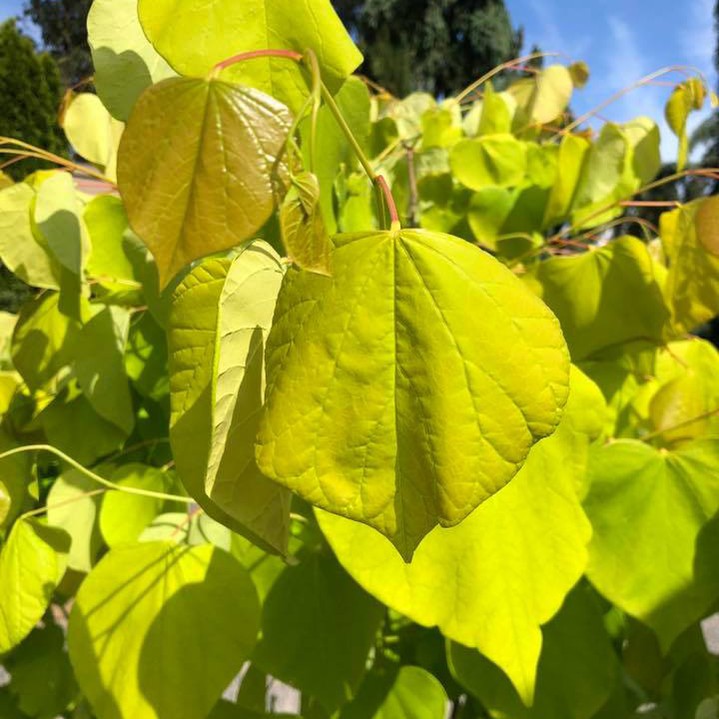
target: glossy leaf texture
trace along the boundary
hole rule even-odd
[[[163,719],[168,716],[184,719],[206,716],[251,652],[255,642],[259,623],[259,606],[255,589],[245,570],[229,555],[208,545],[192,548],[167,542],[149,542],[117,548],[104,557],[82,585],[70,617],[68,639],[70,656],[78,681],[99,719],[123,719],[130,716],[140,719]],[[135,667],[135,671],[120,674],[116,670],[119,665]]]
[[[268,382],[265,411],[258,434],[257,459],[262,473],[294,491],[314,505],[367,524],[387,536],[407,562],[422,539],[435,525],[453,526],[514,477],[535,441],[554,432],[568,392],[568,358],[556,319],[510,272],[484,253],[451,236],[406,230],[336,236],[332,279],[290,270],[282,287],[267,348]],[[445,370],[441,375],[429,369],[440,360]],[[468,303],[476,309],[470,317],[464,312]]]
[[[189,492],[210,515],[270,550],[282,553],[286,551],[289,531],[289,492],[262,475],[254,459],[254,440],[263,403],[264,380],[264,350],[283,273],[279,258],[269,246],[257,241],[233,259],[212,259],[199,264],[182,282],[173,296],[169,333],[171,403],[170,436],[180,477]]]
[[[148,88],[137,102],[122,139],[118,163],[118,181],[131,226],[151,251],[157,263],[161,287],[165,286],[184,266],[200,257],[244,243],[264,224],[274,209],[276,184],[282,180],[281,158],[290,123],[290,116],[286,108],[273,98],[256,90],[215,80],[172,78]]]
[[[329,0],[245,0],[241,5],[231,0],[139,0],[139,16],[146,35],[158,51],[176,71],[183,75],[204,76],[218,63],[242,52],[272,49],[290,49],[300,53],[312,48],[316,52],[323,78],[332,91],[336,92],[344,80],[362,63],[362,56],[337,16]],[[287,59],[261,58],[232,66],[222,74],[228,80],[258,88],[298,111],[307,96],[307,83],[297,64]]]
[[[437,625],[446,637],[479,650],[507,674],[525,703],[531,703],[534,692],[536,668],[542,646],[541,626],[557,612],[564,598],[585,570],[591,528],[580,505],[579,494],[589,440],[600,433],[603,401],[590,381],[576,371],[572,377],[572,390],[563,421],[553,436],[537,444],[513,481],[456,527],[448,529],[436,528],[419,547],[410,565],[405,565],[386,539],[362,524],[326,513],[318,514],[319,524],[342,564],[365,589],[391,607],[425,626]]]

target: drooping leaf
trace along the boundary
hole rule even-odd
[[[420,541],[437,524],[452,527],[513,477],[535,440],[554,431],[567,393],[568,365],[563,341],[553,316],[527,293],[511,273],[485,253],[454,237],[416,230],[337,236],[335,242],[332,279],[290,269],[281,290],[267,349],[268,379],[265,411],[258,435],[257,458],[261,471],[316,506],[367,523],[390,538],[404,558],[409,560]],[[441,362],[443,373],[432,371],[433,362]]]
[[[89,494],[99,486],[77,470],[71,469],[60,475],[54,483],[48,495],[47,502],[48,509],[47,516],[49,525],[65,530],[70,535],[71,543],[68,559],[68,568],[81,572],[89,572],[103,543],[96,524],[100,496]]]
[[[332,245],[325,226],[320,206],[320,187],[316,176],[308,172],[303,172],[291,178],[291,185],[280,209],[280,224],[284,246],[288,257],[302,269],[326,275],[331,275],[331,253]]]
[[[34,209],[34,217],[38,230],[43,237],[50,253],[63,268],[80,279],[90,253],[89,239],[81,217],[81,203],[75,189],[72,175],[67,172],[56,172],[41,183],[38,189]]]
[[[36,238],[33,232],[32,221],[32,209],[36,194],[30,184],[21,182],[0,190],[0,259],[7,268],[23,281],[32,286],[50,289],[59,289],[59,269],[55,260]]]
[[[364,588],[390,607],[425,626],[437,625],[445,636],[480,651],[504,670],[525,702],[531,703],[542,638],[540,627],[554,615],[586,567],[586,548],[591,530],[579,502],[578,494],[589,438],[597,432],[594,405],[601,402],[592,383],[578,372],[572,374],[572,389],[564,418],[555,434],[535,446],[515,479],[489,502],[484,503],[456,528],[436,528],[419,547],[411,564],[405,566],[388,541],[368,527],[328,513],[318,513],[319,524],[341,563]]]
[[[174,71],[154,49],[146,37],[138,18],[137,0],[94,0],[87,19],[88,37],[95,71],[94,83],[100,98],[107,109],[115,118],[123,122],[128,120],[133,106],[144,89],[150,85],[175,75]]]
[[[444,687],[435,677],[423,668],[415,666],[392,667],[374,669],[366,678],[362,684],[355,700],[343,707],[337,719],[442,719],[446,716],[448,701]]]
[[[114,181],[116,176],[117,150],[124,125],[113,118],[103,104],[98,96],[92,93],[85,92],[73,96],[67,104],[62,117],[62,126],[68,140],[77,153],[86,160],[102,168],[107,178]]]
[[[131,225],[153,254],[157,264],[162,288],[183,267],[197,258],[241,244],[265,223],[275,206],[274,186],[278,173],[278,163],[290,125],[290,114],[279,102],[259,91],[219,81],[187,78],[166,79],[145,91],[136,104],[122,139],[118,162],[118,182]]]
[[[144,31],[154,46],[176,71],[184,75],[204,76],[218,63],[241,52],[282,48],[304,53],[309,47],[316,52],[323,79],[332,92],[337,92],[344,81],[362,62],[362,56],[336,14],[329,0],[247,0],[241,4],[228,0],[139,0],[139,15]],[[233,65],[222,74],[227,80],[257,88],[288,105],[295,111],[300,109],[308,94],[307,83],[298,65],[290,60],[276,58],[263,58]]]
[[[561,139],[557,161],[557,172],[555,181],[545,208],[545,216],[543,225],[546,227],[563,219],[569,214],[587,153],[590,147],[590,143],[586,138],[568,134]]]
[[[509,134],[497,134],[459,141],[450,151],[450,160],[452,171],[459,182],[477,192],[488,186],[510,187],[519,185],[525,177],[527,165],[527,154],[526,145]]]
[[[523,120],[532,125],[542,125],[550,123],[558,118],[566,110],[572,95],[574,85],[570,71],[566,66],[555,64],[544,68],[532,79],[533,83],[532,91],[527,105],[523,109]]]
[[[688,139],[686,129],[687,119],[692,110],[700,110],[703,106],[706,95],[706,89],[702,81],[696,76],[678,84],[673,91],[665,107],[665,116],[667,123],[679,140],[679,144],[677,160],[677,170],[681,171],[686,164],[688,151]]]
[[[191,548],[167,542],[149,542],[115,548],[102,560],[81,585],[70,617],[68,640],[71,661],[79,684],[99,719],[166,719],[195,719],[206,716],[249,655],[255,643],[259,621],[259,606],[255,590],[247,573],[230,555],[209,545]],[[117,672],[118,666],[135,667],[133,672]]]
[[[28,635],[46,611],[54,591],[64,574],[67,563],[67,555],[70,548],[70,539],[66,532],[55,527],[50,527],[32,519],[21,519],[14,524],[9,536],[0,553],[0,652],[0,656],[13,648]]]
[[[711,521],[719,507],[719,476],[716,471],[719,454],[719,439],[695,440],[670,453],[633,440],[621,440],[593,450],[589,467],[589,493],[584,502],[585,509],[592,523],[593,531],[587,575],[600,592],[622,609],[651,627],[658,636],[665,652],[677,636],[706,612],[719,595],[719,581],[714,570],[717,560],[717,525]]]
[[[84,325],[76,339],[74,367],[81,389],[93,408],[99,415],[129,436],[134,426],[134,412],[124,365],[124,355],[129,328],[130,316],[127,310],[118,307],[110,306],[100,311],[88,322]]]
[[[99,527],[102,535],[109,548],[136,541],[144,529],[162,512],[166,502],[160,499],[117,491],[107,493],[103,499],[99,515]],[[137,463],[130,463],[119,466],[109,478],[120,486],[132,487],[156,492],[167,493],[171,491],[171,482],[169,476],[161,469]]]
[[[484,91],[481,103],[481,114],[476,134],[483,135],[511,132],[511,123],[514,112],[513,97],[505,93],[496,93],[490,81],[484,87]]]
[[[174,294],[169,331],[171,403],[170,436],[180,478],[193,498],[214,518],[272,551],[286,552],[289,527],[289,493],[262,475],[254,459],[254,441],[263,400],[264,374],[263,351],[283,273],[279,258],[266,243],[256,242],[233,260],[209,260],[202,263],[185,278]]]
[[[663,250],[669,267],[665,283],[665,294],[671,310],[671,334],[679,335],[692,330],[700,324],[709,320],[719,313],[719,257],[706,246],[708,236],[707,225],[712,226],[709,214],[715,206],[716,198],[709,197],[696,200],[669,212],[663,213],[660,218],[660,232]]]
[[[449,646],[449,661],[456,679],[481,701],[493,715],[511,717],[515,719],[591,719],[607,700],[619,679],[619,665],[608,635],[604,627],[598,602],[581,586],[574,589],[567,597],[561,610],[543,629],[542,653],[538,664],[536,698],[530,709],[525,706],[509,680],[498,668],[478,652],[454,643]]]
[[[559,319],[572,356],[575,361],[585,358],[603,348],[641,338],[658,340],[662,338],[668,314],[659,280],[660,267],[652,259],[645,244],[632,236],[623,236],[600,248],[569,257],[554,257],[538,264],[531,276],[533,286]]]
[[[253,662],[267,673],[295,686],[305,694],[317,698],[328,711],[332,712],[353,697],[364,674],[368,656],[384,615],[383,607],[354,582],[330,554],[313,552],[302,558],[297,565],[286,568],[273,585],[263,603],[262,637],[253,656]]]

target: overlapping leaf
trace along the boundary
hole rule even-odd
[[[245,0],[241,3],[229,0],[139,0],[139,16],[146,35],[158,51],[176,71],[184,75],[204,76],[218,63],[238,53],[268,49],[291,49],[301,53],[311,48],[316,52],[323,78],[332,91],[336,92],[344,80],[362,63],[362,57],[328,0]],[[307,96],[307,83],[296,63],[279,58],[261,58],[233,66],[223,74],[230,80],[258,88],[290,106],[295,111],[299,110]]]
[[[235,259],[206,260],[188,275],[174,294],[169,333],[172,414],[170,422],[170,435],[179,475],[189,492],[211,516],[271,550],[282,552],[286,551],[289,525],[289,492],[262,476],[254,460],[254,440],[263,400],[264,376],[263,351],[283,273],[279,258],[267,244],[259,242],[252,245]]]
[[[71,613],[68,638],[71,661],[79,684],[99,719],[119,719],[130,716],[136,719],[195,719],[206,716],[249,655],[255,643],[259,622],[259,607],[256,592],[246,571],[229,555],[208,545],[191,548],[167,542],[148,542],[113,549],[97,566],[81,586]],[[117,672],[118,666],[134,667],[134,671]]]
[[[360,584],[386,604],[424,626],[438,625],[444,635],[469,647],[475,647],[497,664],[510,678],[524,702],[531,703],[534,691],[535,673],[542,643],[541,626],[556,613],[569,590],[583,573],[587,556],[586,547],[591,531],[577,498],[589,439],[602,429],[596,413],[602,402],[593,384],[578,372],[572,375],[572,390],[565,416],[554,435],[536,445],[516,478],[490,501],[482,505],[457,527],[434,530],[419,547],[410,565],[405,565],[385,538],[362,524],[325,513],[319,513],[319,523],[341,563]]]
[[[321,508],[368,524],[388,537],[408,561],[422,538],[436,525],[453,526],[513,478],[534,442],[555,430],[567,394],[568,364],[565,346],[554,317],[498,262],[469,244],[447,235],[408,230],[337,236],[331,278],[290,270],[282,287],[267,348],[268,380],[266,408],[258,435],[257,464],[265,474]]]
[[[278,164],[289,129],[290,117],[285,107],[271,97],[253,89],[214,80],[175,78],[164,81],[146,90],[136,104],[122,139],[118,163],[118,182],[131,225],[156,258],[162,288],[184,266],[200,257],[235,246],[249,239],[267,220],[275,205],[275,185],[279,171]]]
[[[608,599],[655,630],[665,652],[677,636],[706,612],[719,595],[719,581],[714,570],[717,560],[717,526],[713,519],[719,507],[719,476],[716,471],[719,454],[719,439],[699,439],[669,453],[634,440],[622,440],[593,450],[589,467],[589,492],[584,505],[593,527],[588,577]]]
[[[47,526],[36,520],[21,519],[14,524],[9,536],[0,553],[0,654],[4,654],[25,638],[43,616],[52,598],[52,594],[65,573],[70,542],[68,534],[61,529]]]
[[[128,120],[133,106],[143,90],[151,84],[175,75],[174,71],[154,49],[147,39],[138,18],[138,0],[94,0],[87,19],[88,37],[95,71],[94,82],[98,95],[109,112],[117,119],[123,122]]]

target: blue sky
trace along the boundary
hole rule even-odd
[[[713,54],[716,40],[713,23],[713,0],[575,0],[505,0],[515,25],[522,25],[525,30],[525,47],[530,48],[535,42],[545,51],[557,51],[588,63],[591,73],[588,85],[575,93],[572,106],[577,115],[592,108],[621,88],[662,67],[678,64],[694,65],[705,73],[710,84],[715,90],[717,80],[713,65]],[[623,122],[637,115],[647,115],[656,120],[663,118],[663,108],[671,87],[643,87],[632,92],[602,112],[604,118]],[[666,127],[662,126],[662,154],[667,159],[676,152],[676,141]],[[696,126],[706,112],[691,119],[691,126]]]
[[[687,64],[696,66],[706,74],[713,88],[717,82],[712,59],[715,43],[712,12],[714,0],[545,0],[505,0],[515,25],[524,26],[527,49],[535,42],[545,51],[559,51],[572,58],[586,60],[592,73],[589,84],[575,95],[571,106],[579,114],[593,107],[616,91],[654,70],[672,64]],[[666,87],[645,87],[633,92],[604,111],[601,116],[611,120],[624,121],[638,115],[647,115],[655,119],[663,118],[663,106],[671,88]],[[24,0],[0,0],[0,19],[19,13]],[[662,154],[667,159],[675,152],[676,142],[667,129],[662,126]],[[690,123],[695,127],[702,117],[697,115]]]

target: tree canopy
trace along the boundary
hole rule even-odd
[[[513,29],[509,13],[501,0],[366,0],[334,0],[333,5],[364,53],[366,59],[361,71],[397,95],[402,96],[414,90],[423,90],[438,95],[452,94],[497,65],[517,55],[522,43],[520,31]]]

